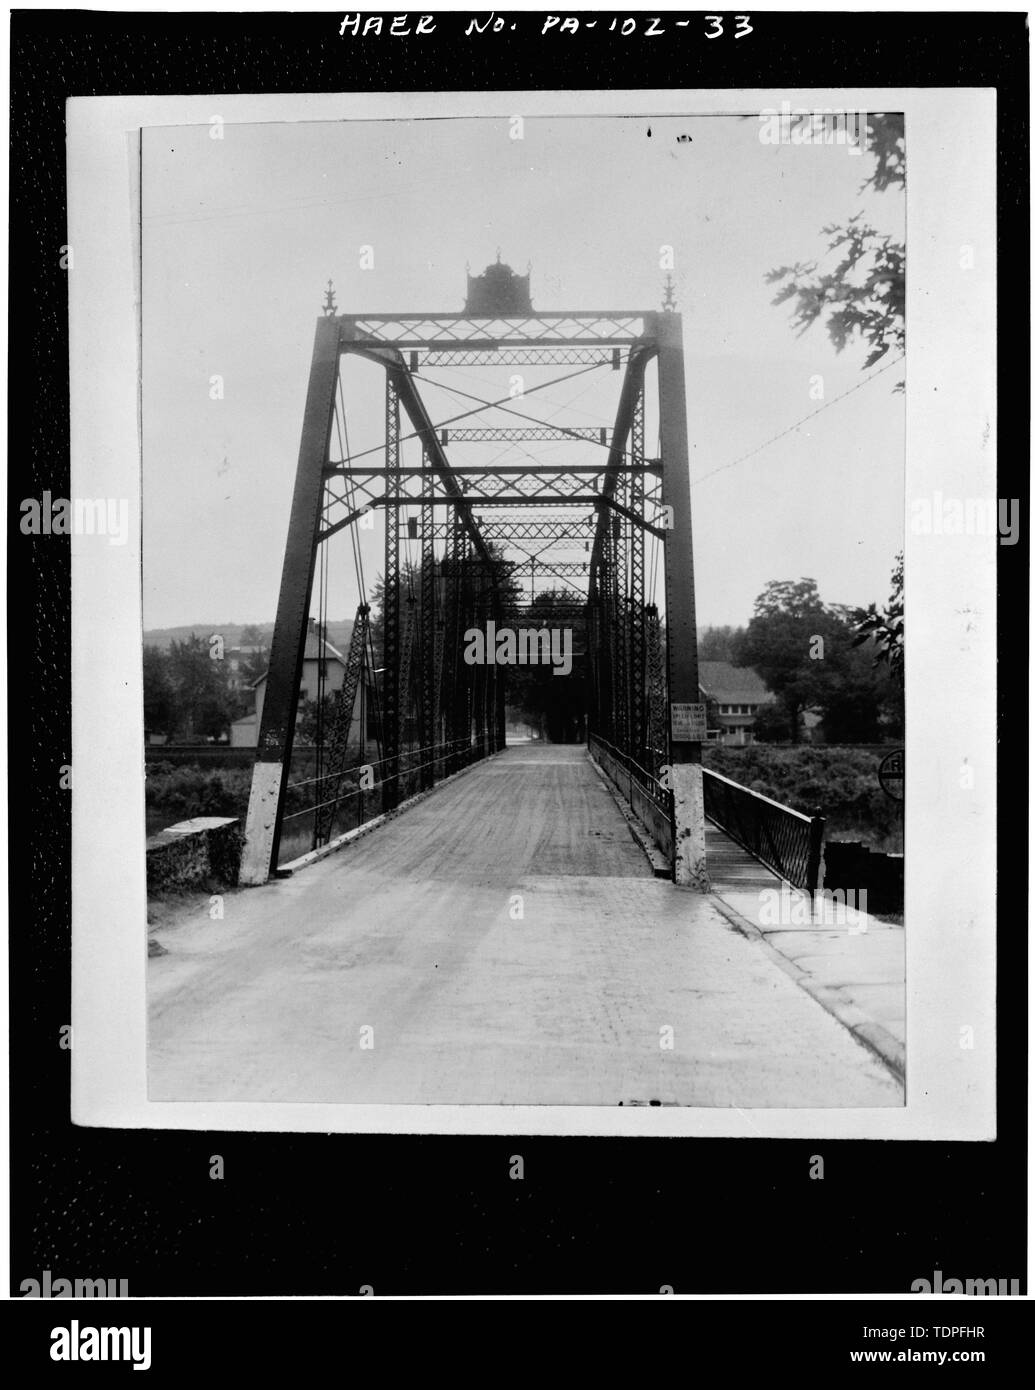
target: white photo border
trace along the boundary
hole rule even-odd
[[[72,496],[129,498],[131,530],[126,546],[98,546],[87,536],[72,536],[73,842],[72,1121],[79,1125],[133,1128],[295,1132],[991,1140],[996,1136],[996,536],[911,536],[908,522],[913,498],[996,496],[996,92],[991,89],[770,89],[688,90],[73,98],[67,105],[68,241],[76,255],[69,283]],[[906,683],[908,796],[906,802],[907,1093],[902,1109],[777,1109],[431,1105],[148,1101],[146,1066],[146,913],[139,438],[139,129],[207,122],[216,110],[226,123],[490,116],[757,114],[784,101],[801,108],[904,112],[907,154],[907,285],[905,589],[910,625]],[[973,247],[973,266],[961,272],[962,247]],[[973,786],[960,787],[964,761],[973,772]],[[962,1029],[973,1029],[973,1047],[960,1046]]]

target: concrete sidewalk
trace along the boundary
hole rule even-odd
[[[743,935],[759,942],[778,966],[905,1082],[905,956],[903,927],[886,923],[863,911],[818,900],[814,909],[807,894],[790,886],[746,852],[713,823],[706,826],[706,854],[713,899],[719,912]],[[654,868],[663,859],[617,789],[600,773]]]
[[[811,910],[808,895],[777,881],[772,888],[747,888],[719,884],[713,889],[719,911],[744,935],[761,941],[796,982],[887,1064],[899,1079],[905,1080],[905,970],[904,927],[889,924],[856,909],[840,910],[817,903],[816,920],[808,924],[800,920]],[[763,895],[773,891],[779,896],[775,904]],[[793,903],[789,913],[783,904]]]

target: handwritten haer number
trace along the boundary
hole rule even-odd
[[[733,36],[738,39],[752,32],[749,15],[736,15],[737,28]],[[714,33],[706,30],[705,37],[709,39],[717,38],[723,34],[723,21],[721,16],[715,15],[705,15],[706,21],[715,26]]]

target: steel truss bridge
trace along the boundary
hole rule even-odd
[[[601,765],[624,785],[656,839],[669,850],[675,882],[705,887],[703,791],[685,388],[681,317],[672,311],[338,314],[330,294],[316,333],[245,835],[241,882],[263,884],[282,862],[282,840],[297,852],[319,849],[506,744],[506,666],[466,662],[463,635],[473,628],[581,623],[587,742]],[[326,543],[341,533],[349,533],[362,588],[340,690],[328,694],[321,665],[315,732],[296,732],[312,609],[325,614]],[[383,436],[375,448],[349,449],[350,400],[343,367],[359,358],[383,373]],[[589,424],[543,418],[543,389],[590,376],[606,380],[614,399],[612,417]],[[371,513],[384,534],[381,605],[367,596],[357,527],[369,528]],[[500,388],[491,399],[474,395],[459,368],[500,369]],[[560,375],[514,393],[514,372],[555,367]],[[451,389],[456,410],[435,420],[427,400]],[[648,451],[647,419],[657,423],[657,446]]]

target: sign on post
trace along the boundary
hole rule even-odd
[[[674,742],[705,742],[707,738],[706,704],[702,703],[680,703],[674,702],[670,704],[671,718],[671,737]]]

